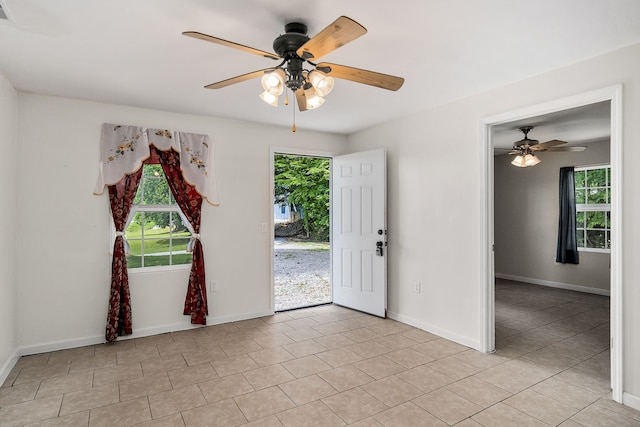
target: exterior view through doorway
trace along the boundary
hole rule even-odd
[[[274,226],[273,255],[274,311],[282,311],[313,306],[332,302],[331,275],[330,212],[331,158],[325,157],[275,152],[273,158],[273,220]]]

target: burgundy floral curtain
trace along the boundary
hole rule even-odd
[[[132,334],[132,322],[130,293],[128,279],[124,233],[126,222],[139,184],[142,176],[142,168],[130,174],[124,176],[118,183],[108,186],[111,211],[116,230],[116,235],[113,252],[111,282],[107,322],[105,337],[108,342],[115,341],[118,336]]]
[[[206,289],[206,283],[202,245],[199,238],[201,217],[202,197],[197,191],[195,187],[191,185],[184,179],[180,164],[180,154],[172,150],[166,151],[155,150],[159,157],[164,172],[175,200],[193,229],[191,251],[192,249],[192,262],[183,314],[191,316],[191,323],[205,325],[208,312]]]

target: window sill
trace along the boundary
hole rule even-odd
[[[578,248],[579,253],[580,252],[584,252],[601,253],[610,254],[611,250],[609,249],[589,248]]]
[[[134,275],[144,274],[148,273],[169,272],[189,271],[191,268],[191,264],[180,264],[182,265],[162,266],[151,267],[131,268],[128,269],[128,273]]]

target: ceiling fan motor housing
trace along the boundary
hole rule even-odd
[[[539,141],[537,140],[528,138],[528,134],[533,128],[533,126],[523,126],[518,129],[524,134],[524,138],[521,140],[514,143],[514,149],[519,147],[530,146],[536,145]]]
[[[310,39],[307,34],[307,27],[304,23],[293,22],[285,25],[285,33],[276,38],[273,43],[273,49],[282,58],[293,55],[298,56],[294,53]]]
[[[303,68],[304,60],[297,55],[296,51],[310,39],[307,35],[307,25],[297,22],[292,22],[285,25],[285,34],[279,36],[274,40],[273,45],[274,51],[285,60],[286,64],[285,70],[287,74],[286,86],[294,92],[304,85],[304,81]]]

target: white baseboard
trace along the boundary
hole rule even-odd
[[[388,311],[387,316],[392,319],[420,329],[433,334],[457,343],[480,351],[480,343],[477,341],[468,337],[458,335],[426,323],[422,322],[410,317],[393,312]]]
[[[27,346],[20,348],[20,353],[24,356],[69,349],[90,345],[99,344],[105,342],[104,336],[87,337],[51,342]]]
[[[7,378],[20,357],[21,356],[20,349],[16,349],[12,355],[7,359],[0,369],[0,385],[2,385]]]
[[[640,397],[631,394],[626,392],[623,392],[623,404],[627,406],[636,410],[640,411]]]
[[[610,290],[588,287],[584,286],[551,281],[505,274],[495,273],[495,277],[500,279],[509,280],[527,283],[544,286],[569,290],[586,293],[608,296],[610,296]]]
[[[21,355],[29,355],[68,349],[90,345],[101,344],[105,342],[104,335],[65,340],[34,345],[23,347],[19,349]],[[119,337],[120,340],[124,340],[186,330],[198,328],[206,326],[196,325],[191,324],[185,319],[185,323],[179,323],[147,328],[135,329],[132,335]],[[207,326],[214,325],[238,321],[273,315],[272,311],[264,311],[260,312],[248,313],[222,317],[207,318]]]

